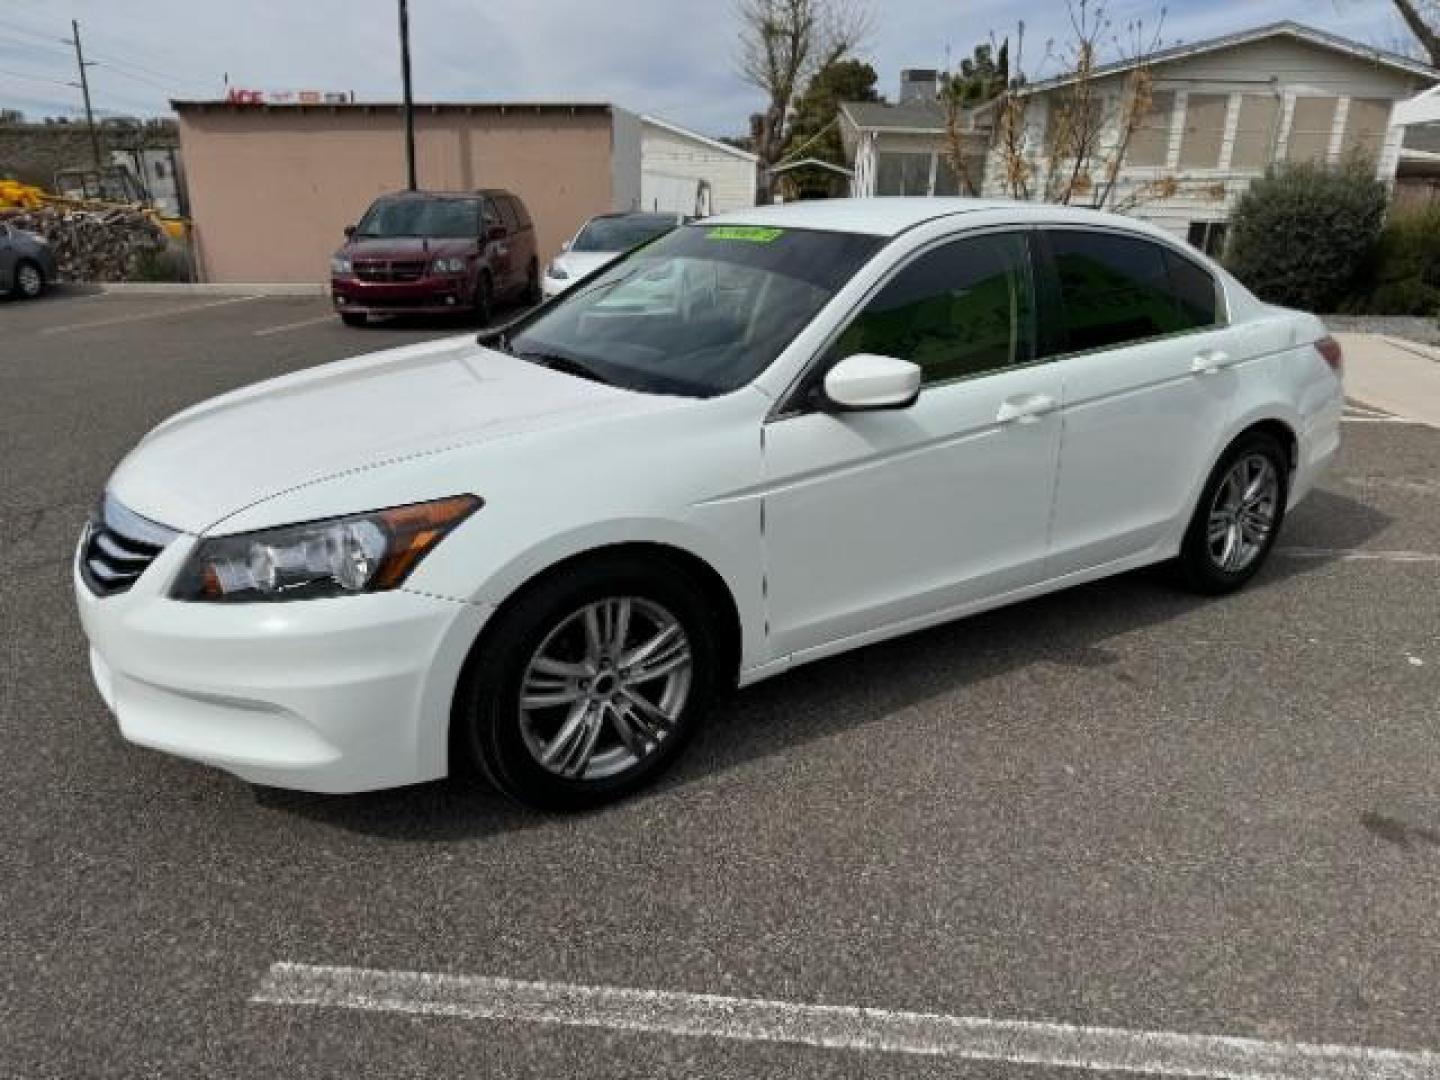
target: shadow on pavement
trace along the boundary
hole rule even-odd
[[[745,763],[868,724],[923,701],[963,689],[968,684],[1019,672],[1039,661],[1085,669],[1105,668],[1117,661],[1106,640],[1165,623],[1204,605],[1226,602],[1183,592],[1163,566],[1133,572],[957,621],[798,668],[721,702],[676,768],[656,786],[634,797],[641,801]],[[254,788],[259,804],[326,825],[383,839],[440,842],[473,838],[553,823],[557,819],[521,808],[480,784],[450,780],[393,791],[349,796],[329,796]],[[1328,491],[1315,491],[1283,529],[1279,546],[1354,547],[1383,530],[1393,519],[1370,506]],[[1296,559],[1275,555],[1247,589],[1251,592],[1278,589],[1335,561],[1327,557]]]

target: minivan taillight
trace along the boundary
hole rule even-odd
[[[1338,375],[1343,374],[1343,353],[1340,344],[1332,337],[1327,335],[1316,342],[1315,347],[1333,371]]]

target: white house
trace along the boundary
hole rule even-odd
[[[1421,62],[1289,21],[1164,50],[1150,57],[1151,107],[1129,144],[1110,205],[1119,205],[1213,252],[1220,247],[1231,208],[1253,180],[1274,163],[1313,160],[1336,164],[1353,154],[1368,155],[1382,178],[1394,182],[1404,134],[1389,122],[1394,104],[1440,82],[1440,72]],[[918,124],[915,104],[895,107],[904,127],[885,128],[869,106],[857,116],[849,105],[841,115],[847,145],[855,145],[856,195],[938,193],[953,181],[945,164],[944,114],[931,100],[926,103],[935,119],[927,129]],[[1037,199],[1044,180],[1047,124],[1074,81],[1068,76],[1033,83],[1021,91],[1025,102],[1024,155],[1033,172],[1029,196]],[[1117,63],[1096,69],[1094,88],[1107,120],[1096,159],[1103,162],[1117,142],[1119,106],[1135,64]],[[986,196],[1013,196],[1001,153],[992,143],[978,186]],[[983,146],[995,124],[995,108],[983,108],[963,119]],[[929,187],[920,179],[928,165]]]
[[[649,115],[641,116],[641,185],[640,208],[646,210],[671,210],[700,216],[753,206],[756,198],[758,159],[755,155]]]

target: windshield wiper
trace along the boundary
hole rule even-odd
[[[593,367],[571,357],[558,354],[526,351],[522,351],[514,354],[525,360],[538,364],[548,369],[562,372],[610,386],[617,385],[614,381],[601,373]]]

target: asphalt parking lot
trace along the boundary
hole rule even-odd
[[[188,403],[261,378],[370,350],[465,330],[456,324],[342,327],[320,298],[57,298],[0,307],[0,638],[5,653],[0,693],[0,1076],[1051,1077],[1118,1075],[1440,1077],[1440,921],[1440,431],[1354,409],[1338,465],[1287,524],[1276,555],[1249,590],[1222,601],[1197,601],[1152,571],[1103,582],[813,665],[736,696],[715,718],[677,772],[645,796],[585,817],[544,818],[450,783],[367,796],[326,797],[271,791],[124,744],[92,687],[70,593],[69,556],[79,525],[116,460],[152,425]],[[1390,1048],[1390,1058],[1321,1060],[1296,1043]],[[397,971],[466,976],[454,982],[408,979]],[[385,974],[335,975],[336,964]]]

